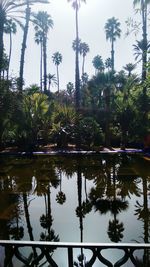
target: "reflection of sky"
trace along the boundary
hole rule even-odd
[[[79,204],[78,203],[77,175],[76,173],[71,177],[67,178],[63,172],[61,187],[66,196],[66,201],[62,206],[56,202],[56,196],[60,190],[60,184],[55,190],[54,186],[50,188],[51,212],[53,218],[52,227],[55,231],[55,235],[59,235],[60,242],[80,242],[80,228],[79,219],[76,215],[76,209]],[[113,220],[114,216],[109,212],[102,215],[93,208],[83,219],[83,242],[100,243],[106,243],[111,242],[107,233],[109,220]],[[135,217],[136,201],[143,205],[143,196],[139,197],[131,193],[130,196],[125,199],[129,202],[129,206],[126,211],[122,211],[117,215],[117,219],[124,224],[124,229],[122,242],[126,243],[135,242],[143,242],[143,231],[144,233],[143,222],[137,219],[137,214]],[[40,233],[47,231],[40,226],[40,218],[42,214],[45,214],[45,205],[44,196],[38,196],[34,194],[34,190],[37,184],[36,175],[32,177],[31,174],[34,171],[32,170],[21,180],[21,172],[18,181],[22,182],[22,189],[25,181],[25,186],[31,190],[28,196],[28,208],[30,217],[30,221],[33,233],[34,240],[40,240]],[[29,240],[29,235],[26,224],[26,220],[24,214],[21,214],[20,226],[24,226],[24,240]],[[63,252],[56,251],[55,254],[56,259],[60,262],[61,266],[65,266]],[[87,195],[88,195],[92,187],[95,187],[93,180],[86,179],[87,191]],[[86,197],[85,192],[85,179],[82,174],[82,201],[85,201]],[[143,167],[144,171],[139,169],[143,166],[139,164],[137,171],[137,173],[141,174],[146,177],[146,173],[149,173],[144,164]],[[142,179],[138,178],[137,186],[142,193],[143,190]],[[115,262],[119,254],[117,253],[117,257],[111,250],[110,256]],[[88,160],[86,159],[87,168],[86,171],[88,174]],[[126,171],[130,172],[130,167],[126,166]],[[24,210],[23,202],[20,210]],[[75,251],[75,255],[79,255],[79,251]],[[23,167],[23,172],[28,167]],[[98,262],[93,266],[98,267]],[[98,168],[98,161],[95,166]],[[125,169],[124,167],[122,170],[122,174]],[[32,183],[32,191],[31,188],[30,183]],[[130,177],[129,172],[127,177]],[[36,167],[36,160],[35,162],[35,169]]]
[[[62,190],[66,196],[66,201],[62,206],[56,202],[56,195],[59,191],[59,187],[56,189],[51,187],[51,205],[53,221],[52,227],[55,231],[55,233],[59,235],[60,241],[65,242],[80,242],[80,238],[79,219],[76,215],[75,209],[78,205],[77,188],[77,183],[76,174],[70,179],[66,179],[63,175],[62,180]],[[113,215],[111,215],[109,211],[106,215],[101,215],[99,211],[95,212],[93,208],[92,211],[83,218],[83,242],[92,242],[96,243],[101,242],[110,242],[107,234],[108,222],[113,219]],[[136,216],[134,215],[135,209],[136,200],[142,203],[142,196],[140,201],[140,198],[133,195],[131,199],[127,199],[129,202],[129,208],[117,215],[117,219],[119,219],[119,222],[123,222],[125,229],[123,233],[124,237],[121,242],[134,242],[134,240],[140,242],[144,242],[138,237],[142,236],[143,228],[141,222],[137,220]],[[40,240],[40,233],[45,229],[41,228],[39,220],[41,215],[45,212],[44,197],[37,197],[33,194],[30,198],[30,202],[29,209],[31,224],[33,227],[33,232],[35,240]],[[92,181],[87,181],[87,191],[88,193],[92,185]],[[25,239],[29,239],[28,234],[25,237]],[[83,193],[82,200],[85,200]]]

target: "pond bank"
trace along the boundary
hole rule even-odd
[[[103,148],[99,150],[84,150],[80,149],[80,150],[73,148],[74,149],[69,148],[65,149],[54,148],[50,147],[52,148],[40,148],[39,150],[35,151],[20,151],[16,148],[17,149],[9,148],[5,149],[0,151],[0,155],[21,155],[19,156],[28,155],[95,155],[107,153],[109,154],[122,153],[128,153],[132,154],[137,153],[143,153],[143,150],[141,149],[129,148],[123,150],[119,148]]]

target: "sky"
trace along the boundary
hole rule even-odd
[[[106,41],[106,37],[104,27],[107,20],[113,16],[118,19],[121,24],[121,29],[122,31],[121,38],[116,41],[115,46],[115,69],[118,71],[129,62],[134,63],[133,46],[137,37],[133,34],[127,37],[125,35],[127,28],[125,21],[130,17],[137,18],[133,8],[133,0],[86,0],[86,4],[82,2],[79,12],[79,36],[82,42],[85,42],[89,45],[90,51],[87,55],[85,65],[85,72],[87,72],[90,78],[94,73],[94,68],[92,62],[93,58],[97,55],[101,55],[104,60],[110,56],[110,42]],[[56,67],[52,61],[52,55],[57,51],[61,52],[63,59],[59,67],[60,77],[60,89],[65,89],[68,82],[74,82],[75,70],[75,55],[72,49],[72,42],[75,38],[75,13],[71,5],[71,3],[66,0],[50,0],[50,4],[37,4],[31,9],[35,12],[42,11],[47,11],[52,17],[54,24],[53,29],[50,29],[48,37],[47,52],[47,71],[52,74],[56,74]],[[34,41],[34,30],[31,22],[28,36],[26,53],[25,56],[25,72],[24,70],[25,85],[28,86],[35,83],[40,84],[39,78],[40,68],[40,48]],[[13,38],[13,46],[12,59],[10,68],[10,72],[15,76],[18,76],[22,38],[22,31],[18,26],[16,35]],[[6,47],[9,46],[9,41],[8,37],[5,37]],[[54,87],[51,89],[56,92],[57,88]]]

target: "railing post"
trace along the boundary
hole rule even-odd
[[[73,267],[73,247],[68,247],[68,267]]]

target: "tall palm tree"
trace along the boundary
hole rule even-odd
[[[54,86],[52,85],[57,85],[57,80],[55,74],[50,74],[50,72],[47,76],[48,84],[48,91],[50,91],[51,85]]]
[[[105,61],[105,68],[109,70],[107,71],[110,71],[112,67],[112,62],[111,58],[107,58]]]
[[[80,6],[81,2],[87,3],[86,2],[86,0],[69,0],[67,1],[72,3],[72,7],[74,8],[75,12],[75,20],[76,34],[77,46],[75,60],[75,82],[76,98],[76,109],[78,110],[80,106],[81,97],[80,96],[80,83],[79,66],[79,52],[78,45],[79,35],[78,18],[78,13]]]
[[[15,34],[17,30],[16,25],[16,23],[11,19],[7,19],[4,25],[4,32],[7,34],[9,34],[9,50],[8,63],[7,78],[8,81],[9,73],[10,62],[12,50],[12,34]]]
[[[39,11],[37,14],[33,14],[34,20],[33,20],[35,27],[34,25],[35,32],[39,32],[40,31],[42,39],[43,55],[43,68],[44,76],[43,74],[44,84],[44,93],[46,93],[47,89],[47,42],[49,29],[53,27],[53,21],[50,15],[45,11]]]
[[[27,39],[28,31],[29,27],[29,23],[31,15],[31,5],[35,4],[36,3],[48,3],[48,0],[22,0],[24,1],[26,6],[25,13],[25,23],[24,27],[23,36],[21,52],[20,62],[19,79],[19,90],[22,91],[23,85],[23,78],[24,68],[25,54]]]
[[[142,40],[143,44],[142,51],[142,80],[143,82],[146,78],[147,74],[146,64],[147,66],[147,51],[148,47],[147,34],[147,30],[148,14],[148,5],[150,4],[150,0],[133,0],[133,4],[135,8],[136,5],[140,5],[140,10],[142,18]],[[144,91],[146,90],[145,88]]]
[[[84,70],[85,62],[85,58],[87,54],[90,50],[88,44],[84,42],[81,42],[80,47],[80,52],[83,58],[82,67],[82,77],[84,74]]]
[[[124,67],[124,71],[125,69],[128,73],[128,77],[131,77],[132,71],[135,69],[136,65],[131,63],[126,64]]]
[[[81,45],[81,38],[80,40],[79,37],[77,42],[77,39],[73,40],[72,44],[72,48],[74,51],[75,53],[77,48],[78,50],[78,52],[81,53],[80,47]],[[78,44],[76,43],[78,42]]]
[[[136,44],[133,45],[134,52],[135,58],[135,60],[139,60],[136,62],[138,63],[142,61],[142,69],[143,67],[143,54],[144,44],[143,39],[141,40],[136,40]],[[147,52],[148,52],[150,48],[150,42],[147,42],[147,48],[146,46]]]
[[[99,72],[103,72],[105,68],[104,65],[102,58],[100,55],[98,55],[94,57],[92,62],[95,69],[95,75]]]
[[[135,58],[135,60],[139,60],[136,62],[138,63],[142,61],[142,78],[143,76],[142,80],[144,81],[146,73],[145,70],[146,72],[147,56],[148,51],[149,53],[150,46],[150,42],[147,41],[147,42],[146,48],[145,45],[143,39],[142,40],[138,41],[140,40],[136,40],[136,44],[133,45],[134,52]],[[146,64],[145,61],[143,61],[143,52],[145,48],[147,49],[146,50]]]
[[[105,25],[106,40],[110,40],[111,44],[111,52],[112,68],[112,72],[114,72],[114,41],[115,43],[117,36],[119,39],[121,35],[120,22],[115,17],[111,17],[113,18],[108,19]]]
[[[57,80],[58,94],[59,92],[59,71],[58,67],[62,61],[62,57],[61,53],[57,51],[57,52],[54,53],[52,57],[53,62],[56,66],[57,76]]]
[[[0,70],[2,66],[3,56],[3,51],[4,45],[3,40],[4,30],[4,26],[6,22],[7,19],[14,19],[15,17],[15,12],[17,12],[21,6],[22,7],[26,5],[25,1],[13,0],[15,1],[7,0],[1,0],[0,3]],[[33,0],[29,0],[31,1]]]
[[[43,70],[42,66],[43,62],[42,58],[43,56],[43,44],[42,35],[42,31],[40,30],[36,32],[35,33],[35,37],[34,39],[37,44],[40,45],[40,83],[41,93],[42,91],[42,87],[43,83],[42,81],[43,77],[42,79],[43,75]]]
[[[4,81],[6,75],[4,74],[7,73],[8,69],[9,61],[9,59],[6,53],[5,52],[4,50],[3,55],[3,59],[1,68],[0,73],[0,80],[2,77]]]
[[[23,82],[23,73],[24,59],[26,44],[28,29],[30,14],[29,6],[35,3],[39,3],[37,2],[44,3],[48,1],[46,0],[20,0],[13,0],[15,1],[7,0],[1,0],[0,3],[0,70],[2,66],[3,54],[3,49],[4,45],[3,43],[4,25],[6,21],[6,20],[10,18],[18,22],[17,15],[19,14],[16,12],[20,11],[22,13],[24,10],[25,5],[26,7],[26,24],[25,24],[22,47],[22,53],[20,65],[20,75],[19,84],[21,85]]]

